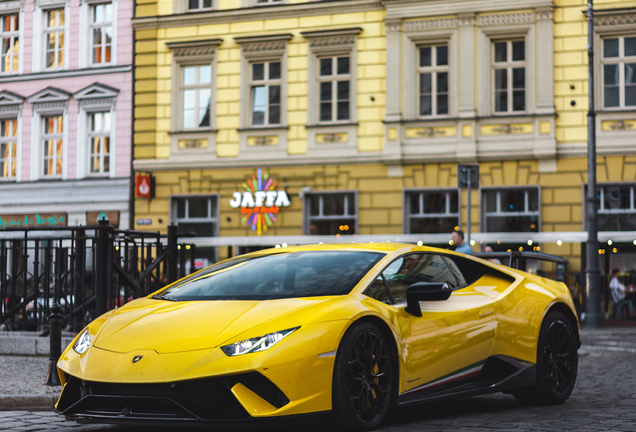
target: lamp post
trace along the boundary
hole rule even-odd
[[[593,329],[602,328],[601,296],[599,257],[597,200],[596,131],[596,119],[594,93],[594,21],[593,0],[587,0],[588,42],[588,86],[589,108],[587,119],[588,133],[588,174],[587,207],[587,230],[588,234],[586,260],[587,258],[586,273],[587,304],[586,327]]]

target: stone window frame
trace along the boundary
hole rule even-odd
[[[22,173],[22,153],[22,104],[26,98],[22,96],[3,89],[0,93],[0,121],[12,119],[17,119],[17,123],[16,162],[16,173],[15,177],[11,177],[5,178],[0,176],[0,183],[13,182],[20,182]]]
[[[81,36],[79,39],[79,68],[98,68],[112,66],[117,64],[118,52],[118,11],[119,9],[118,0],[81,0],[80,5],[80,28],[79,32]],[[107,63],[92,63],[92,11],[94,6],[108,3],[112,4],[112,17],[113,15],[112,27],[111,61]]]
[[[13,54],[13,56],[17,55],[18,59],[18,67],[16,71],[8,71],[0,72],[1,76],[20,74],[22,73],[23,60],[24,56],[23,52],[20,52],[20,42],[24,42],[24,14],[23,7],[21,7],[21,2],[6,2],[6,4],[0,4],[0,19],[2,19],[2,23],[0,23],[0,30],[4,25],[4,20],[6,16],[12,15],[16,15],[17,19],[13,22],[19,27],[17,31],[2,32],[3,35],[9,33],[7,37],[0,37],[0,44],[4,44],[5,39],[10,38],[17,38],[18,41],[19,51]]]
[[[531,115],[538,113],[536,92],[541,90],[541,85],[537,90],[537,73],[536,68],[537,54],[537,12],[516,12],[507,14],[486,15],[477,17],[477,94],[477,110],[480,116],[502,117]],[[524,39],[526,56],[526,90],[525,111],[520,111],[500,113],[495,111],[494,102],[494,75],[493,71],[494,47],[496,41]],[[550,42],[550,47],[541,47],[543,50],[553,52],[553,42]],[[545,78],[540,76],[539,82],[544,82]],[[545,74],[553,75],[553,67],[551,71]],[[538,73],[542,74],[543,66]],[[550,20],[553,20],[550,11]],[[541,55],[542,62],[545,56]]]
[[[313,102],[307,104],[307,154],[318,157],[333,157],[333,144],[338,144],[338,153],[343,156],[355,156],[357,152],[357,54],[358,35],[363,31],[361,27],[329,30],[301,32],[301,34],[308,42],[307,100]],[[334,56],[350,55],[350,93],[352,102],[350,108],[350,120],[346,122],[341,121],[319,122],[318,74],[319,62],[319,57]]]
[[[180,221],[187,223],[192,222],[214,223],[214,232],[213,237],[218,237],[220,231],[221,209],[221,194],[207,193],[205,194],[180,194],[170,195],[169,200],[169,217],[170,223],[174,223],[178,226]],[[191,198],[207,198],[209,201],[209,207],[212,207],[212,201],[216,201],[216,211],[207,218],[188,218],[186,213],[186,218],[178,218],[177,201],[179,199],[189,199]],[[214,262],[218,261],[218,248],[214,248],[213,258]]]
[[[302,226],[303,235],[310,235],[310,229],[311,219],[333,219],[342,218],[355,219],[355,233],[359,233],[359,205],[358,190],[320,190],[318,191],[308,191],[303,193],[302,200],[303,228]],[[308,200],[310,196],[317,195],[336,195],[334,194],[353,195],[354,203],[355,215],[337,215],[333,217],[325,216],[321,215],[312,217],[310,214],[310,205]]]
[[[403,189],[402,193],[403,197],[403,233],[410,234],[410,221],[412,217],[409,211],[410,207],[409,196],[415,193],[419,194],[428,193],[443,193],[448,194],[453,192],[457,193],[458,212],[457,213],[457,226],[461,226],[461,189],[457,188],[445,188],[411,188]],[[435,214],[427,214],[431,216],[423,216],[423,218],[434,218],[438,217],[449,218],[454,216],[456,214],[448,212],[449,213]],[[447,208],[450,204],[450,198],[447,194]]]
[[[458,33],[456,18],[424,20],[403,23],[403,65],[402,74],[404,85],[402,89],[402,106],[403,120],[431,120],[456,118],[458,111]],[[419,89],[419,48],[427,46],[432,46],[446,44],[448,48],[448,83],[449,87],[448,98],[448,114],[424,116],[420,116],[419,103],[419,91],[415,95],[412,90],[414,88]]]
[[[166,46],[172,51],[171,102],[171,125],[169,133],[170,139],[170,157],[195,156],[206,155],[216,157],[216,106],[217,84],[217,48],[224,41],[221,39],[200,40],[177,42],[166,42]],[[211,64],[212,70],[210,118],[210,126],[206,128],[201,128],[185,130],[181,127],[181,71],[184,66],[198,65],[206,65]],[[180,148],[179,141],[186,141],[194,145]],[[198,144],[205,140],[207,145]]]
[[[209,12],[213,11],[218,10],[218,2],[224,0],[212,0],[212,8],[207,8],[189,9],[188,4],[189,0],[173,0],[173,14],[201,13]],[[203,0],[198,0],[201,2]]]
[[[538,216],[537,232],[541,232],[542,228],[542,187],[539,185],[521,185],[519,186],[503,186],[481,187],[480,190],[480,231],[486,233],[487,232],[487,216],[501,217],[508,216]],[[531,189],[536,189],[537,193],[538,208],[536,212],[529,212],[525,210],[522,212],[515,212],[514,214],[503,212],[488,212],[486,206],[486,193],[490,192],[511,191],[509,190],[523,191],[527,191]],[[526,195],[526,199],[524,200],[527,208],[527,193]]]
[[[34,7],[33,18],[33,24],[32,67],[33,72],[55,72],[70,69],[70,54],[74,49],[71,44],[70,31],[71,11],[70,0],[36,0]],[[65,52],[64,66],[56,68],[47,68],[45,35],[46,35],[45,29],[46,13],[54,9],[64,9],[65,21],[64,26]]]
[[[524,60],[513,60],[513,44],[520,41],[520,38],[499,38],[491,39],[491,68],[492,78],[491,82],[492,94],[492,103],[494,115],[522,115],[526,113],[527,107],[527,81],[525,78],[527,73],[526,50],[527,45],[525,39],[523,39],[524,51]],[[515,91],[513,73],[515,69],[519,69],[524,68],[524,110],[514,110],[514,93]],[[496,70],[506,70],[506,85],[507,111],[497,111],[496,106],[497,92],[496,83]],[[494,44],[506,43],[506,61],[502,62],[496,62],[495,57]]]
[[[276,159],[287,156],[287,133],[289,128],[287,110],[288,96],[288,43],[293,37],[292,33],[250,37],[238,37],[233,39],[241,46],[240,71],[239,124],[238,132],[239,136],[239,158],[245,155],[256,156],[267,159]],[[251,63],[281,61],[281,121],[279,125],[252,125],[251,90]]]

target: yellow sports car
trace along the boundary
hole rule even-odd
[[[497,392],[510,393],[523,403],[556,404],[568,399],[576,380],[580,339],[578,322],[570,292],[563,284],[475,257],[440,249],[403,244],[379,243],[371,244],[319,245],[272,249],[233,258],[208,267],[151,295],[131,302],[96,319],[66,348],[57,365],[63,388],[55,411],[82,422],[192,426],[246,422],[279,422],[328,416],[346,430],[368,430],[378,425],[392,408],[404,404]]]

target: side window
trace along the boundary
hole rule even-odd
[[[463,288],[469,285],[466,280],[464,276],[460,270],[455,262],[447,257],[444,257],[444,261],[445,261],[454,277],[456,278],[458,285],[457,289]]]
[[[402,303],[406,302],[406,289],[411,285],[418,282],[448,283],[453,290],[460,288],[458,281],[442,256],[435,254],[412,254],[400,258],[387,267],[384,273],[396,303]]]
[[[382,275],[378,275],[374,282],[369,285],[363,293],[365,295],[372,298],[385,303],[390,304],[391,300],[384,281]]]

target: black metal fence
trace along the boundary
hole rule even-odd
[[[187,261],[194,262],[196,250],[195,246],[187,243],[180,243],[176,226],[169,226],[168,235],[162,235],[158,232],[150,232],[116,229],[103,220],[98,226],[11,229],[0,232],[0,330],[17,330],[48,331],[48,318],[55,303],[59,304],[62,323],[69,331],[78,332],[90,321],[110,309],[119,307],[136,298],[145,296],[186,275]]]

